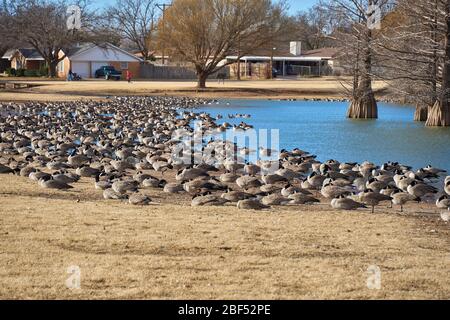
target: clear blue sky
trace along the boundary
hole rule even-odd
[[[316,3],[319,1],[317,0],[287,0],[290,5],[290,14],[294,14],[301,10],[307,9],[311,7]],[[116,2],[113,0],[91,0],[92,6],[98,7],[102,7],[110,3]],[[158,2],[163,3],[168,3],[171,1],[169,0],[161,0]]]

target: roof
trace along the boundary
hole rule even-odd
[[[142,59],[131,53],[123,49],[113,45],[109,43],[93,44],[95,43],[85,43],[74,47],[69,50],[66,54],[69,59],[73,59],[87,52],[92,49],[96,48],[96,47],[100,48],[109,49],[113,50],[118,51],[134,60],[141,61],[142,61]]]
[[[330,59],[334,58],[337,54],[339,50],[338,48],[324,48],[313,50],[302,51],[301,55],[295,55],[290,52],[290,45],[281,45],[273,51],[274,60],[309,61],[316,61],[324,59]],[[266,60],[270,59],[272,55],[272,50],[268,49],[258,49],[242,58],[253,59],[258,60],[256,59]],[[226,57],[229,59],[237,59],[237,54]]]
[[[119,51],[124,54],[132,58],[137,60],[142,61],[140,58],[124,50],[109,43],[98,44],[90,43],[82,43],[73,47],[65,52],[67,56],[70,59],[83,53],[93,48],[98,47],[103,47]],[[44,58],[40,55],[36,49],[30,48],[20,48],[18,49],[12,49],[7,51],[2,58],[5,59],[11,59],[18,50],[21,54],[26,60],[44,60]]]
[[[9,50],[4,54],[2,58],[11,60],[13,56],[14,56],[16,52],[20,52],[20,53],[25,59],[30,60],[44,60],[44,59],[35,48],[20,48],[18,49],[13,49]]]

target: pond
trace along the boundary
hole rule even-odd
[[[217,123],[228,122],[232,124],[238,124],[243,121],[254,126],[255,129],[280,129],[280,148],[291,150],[297,147],[316,155],[320,161],[334,159],[344,162],[361,162],[367,160],[379,165],[388,161],[395,161],[412,166],[416,169],[430,164],[450,171],[450,128],[426,128],[423,123],[413,122],[414,107],[383,103],[379,103],[379,120],[352,120],[346,118],[348,102],[286,101],[248,100],[220,100],[218,104],[201,106],[199,110],[207,112],[213,116],[222,115],[223,119]],[[251,119],[229,119],[227,114],[251,114]]]

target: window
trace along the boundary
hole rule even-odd
[[[64,61],[60,61],[58,64],[57,68],[58,72],[62,72],[60,73],[64,72]]]
[[[122,70],[127,70],[128,68],[128,62],[121,62],[120,66]]]

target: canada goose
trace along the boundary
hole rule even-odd
[[[66,183],[55,180],[52,179],[52,177],[46,176],[44,177],[42,177],[39,181],[39,185],[44,188],[52,189],[63,190],[71,189],[74,188],[70,185],[66,184]]]
[[[305,189],[298,187],[290,185],[292,184],[288,184],[281,190],[281,194],[286,197],[288,197],[293,194],[299,193],[300,194],[307,195],[311,195],[313,194],[309,191]]]
[[[388,196],[375,192],[371,189],[368,189],[358,195],[359,201],[367,205],[371,206],[372,210],[371,212],[374,213],[374,208],[381,202],[386,201],[390,201],[393,199],[389,196]]]
[[[258,165],[251,164],[247,164],[246,166],[245,164],[244,171],[245,173],[251,176],[254,176],[260,173],[261,169]]]
[[[314,172],[310,174],[307,179],[308,183],[315,189],[318,190],[322,187],[323,183],[323,182],[326,178],[325,176],[321,175],[319,175],[315,172]]]
[[[20,171],[20,176],[25,177],[29,177],[29,176],[31,173],[36,171],[36,169],[32,167],[27,166],[23,168]]]
[[[382,181],[374,179],[376,178],[371,178],[366,184],[366,188],[372,190],[376,193],[380,192],[380,190],[384,189],[387,185],[388,184]]]
[[[163,191],[166,193],[179,193],[184,191],[183,185],[176,183],[168,183],[164,186]]]
[[[34,171],[29,174],[29,178],[33,181],[40,182],[38,181],[45,177],[51,177],[51,175],[47,173],[39,171]]]
[[[191,202],[191,206],[195,207],[196,206],[220,206],[228,202],[228,200],[211,194],[203,194],[205,195],[194,196]]]
[[[139,193],[132,193],[128,198],[128,200],[129,204],[134,205],[139,205],[141,206],[148,205],[151,201],[150,197],[147,196]]]
[[[267,184],[260,186],[260,188],[261,191],[269,194],[274,193],[281,193],[279,192],[283,189],[281,187],[276,185],[270,184],[268,185]]]
[[[103,196],[105,200],[120,200],[127,199],[127,195],[123,194],[117,192],[112,189],[107,189],[103,191]]]
[[[137,192],[138,188],[138,183],[135,181],[118,180],[118,181],[113,182],[112,187],[113,190],[118,193],[123,194],[127,193],[128,192]]]
[[[53,173],[52,178],[54,180],[59,181],[63,183],[67,183],[68,184],[77,182],[80,178],[80,176],[74,173],[66,172],[62,173],[62,172],[57,171]]]
[[[128,161],[124,160],[112,160],[110,163],[110,164],[113,168],[119,172],[122,172],[127,170],[128,169],[133,169],[133,167]]]
[[[267,184],[274,184],[280,182],[288,182],[288,179],[277,174],[266,174],[268,175],[263,175],[261,178],[264,183]]]
[[[220,175],[219,180],[224,183],[235,183],[239,176],[232,173],[225,173]]]
[[[344,196],[340,196],[339,198],[335,198],[331,200],[331,205],[334,209],[345,210],[355,210],[359,208],[368,208],[363,204],[355,201],[351,199]]]
[[[447,182],[447,179],[444,187],[444,190],[447,195],[450,195],[450,179],[449,178]]]
[[[347,195],[351,194],[351,190],[349,190],[346,188],[341,187],[332,185],[333,184],[328,184],[323,187],[322,188],[320,192],[326,198],[331,199],[336,198],[342,195]]]
[[[421,198],[430,194],[436,194],[438,191],[435,187],[421,183],[416,182],[418,181],[413,181],[407,188],[407,192],[412,195],[418,198]]]
[[[446,170],[433,167],[430,165],[428,165],[428,166],[424,168],[424,170],[430,173],[435,174],[445,173],[447,172]]]
[[[242,200],[238,201],[237,206],[238,209],[243,210],[259,210],[270,209],[270,206],[265,205],[260,202],[259,200],[253,199],[244,199],[246,200]]]
[[[402,192],[401,190],[395,190],[391,195],[392,200],[391,200],[393,205],[400,205],[401,209],[401,212],[403,212],[403,207],[407,202],[411,202],[415,201],[420,202],[420,198],[414,196],[406,192]]]
[[[98,169],[93,168],[89,166],[82,165],[76,169],[75,173],[81,177],[94,177],[100,174],[100,170]]]
[[[272,205],[283,205],[289,203],[290,200],[287,198],[281,195],[275,194],[271,194],[261,198],[260,200],[263,205],[271,206]]]
[[[249,176],[241,176],[236,180],[236,184],[241,188],[243,189],[247,189],[253,187],[260,187],[262,184],[259,180],[258,178]]]
[[[88,164],[89,160],[89,158],[88,157],[84,155],[80,155],[76,154],[77,150],[75,148],[74,150],[70,156],[68,158],[68,164],[72,166],[74,168],[80,167],[80,166]]]
[[[179,171],[176,176],[176,180],[179,181],[189,181],[201,177],[209,176],[209,174],[202,169],[198,168],[186,168],[186,169]]]
[[[438,198],[436,202],[436,206],[440,209],[446,209],[450,211],[450,196],[446,195],[442,195],[442,196]]]
[[[303,194],[301,193],[295,193],[288,196],[288,199],[290,199],[290,204],[300,205],[312,203],[320,203],[320,200],[312,196]]]
[[[163,188],[166,183],[166,181],[164,180],[160,180],[154,177],[149,177],[142,181],[142,186],[145,188]]]
[[[111,188],[112,184],[111,182],[107,180],[105,181],[101,181],[100,178],[100,174],[97,174],[95,178],[95,185],[94,183],[95,189],[101,190],[105,190]]]
[[[250,195],[245,192],[238,191],[228,190],[228,192],[222,194],[221,197],[231,202],[238,202],[238,201],[246,199],[250,197]]]

